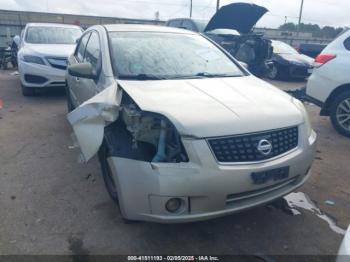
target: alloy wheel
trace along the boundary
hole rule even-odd
[[[276,66],[277,65],[273,65],[272,67],[268,69],[267,76],[269,79],[276,79],[278,74],[278,70]]]
[[[337,108],[336,115],[337,120],[340,126],[346,130],[350,131],[350,98],[348,98],[339,103],[339,104]]]

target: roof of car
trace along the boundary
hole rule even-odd
[[[130,24],[111,24],[107,25],[104,25],[108,32],[128,31],[149,32],[159,32],[176,33],[191,34],[195,34],[195,33],[184,29],[169,27],[165,26],[153,25]]]
[[[34,27],[41,27],[46,26],[53,27],[57,27],[74,28],[80,28],[79,26],[70,24],[66,24],[52,23],[29,23],[25,26],[29,27],[27,26]]]

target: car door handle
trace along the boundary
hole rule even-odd
[[[74,79],[78,82],[80,82],[80,78],[78,77],[77,77]]]

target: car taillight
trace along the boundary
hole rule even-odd
[[[315,59],[314,64],[315,67],[319,67],[334,59],[335,57],[336,59],[336,55],[328,54],[322,54],[318,55]]]

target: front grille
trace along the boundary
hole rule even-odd
[[[214,138],[208,139],[208,143],[218,162],[249,162],[266,160],[285,153],[297,147],[298,145],[298,127],[287,128],[249,134],[226,137]],[[272,147],[269,153],[263,150],[262,151],[258,150],[258,145],[262,140],[266,140],[270,143]]]
[[[67,58],[55,57],[48,57],[47,60],[50,65],[55,68],[59,69],[66,70],[67,66]]]

